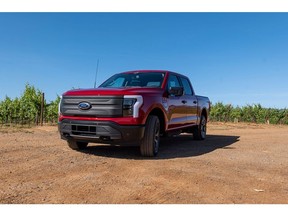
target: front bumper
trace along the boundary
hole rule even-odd
[[[141,140],[144,135],[145,125],[123,126],[111,121],[82,121],[65,119],[58,123],[58,129],[60,133],[62,139],[67,140],[72,139],[72,140],[88,142],[103,143],[108,143],[112,144],[115,143],[124,145],[133,142],[137,142]]]

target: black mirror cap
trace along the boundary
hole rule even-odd
[[[169,95],[178,96],[182,96],[184,92],[184,91],[183,87],[170,87],[169,92],[168,90],[169,94]]]

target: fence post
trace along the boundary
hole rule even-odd
[[[40,125],[43,126],[43,122],[44,108],[44,100],[45,96],[43,92],[42,94],[41,101],[41,106],[40,121]]]

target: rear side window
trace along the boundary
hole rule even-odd
[[[184,90],[184,94],[187,95],[192,95],[193,94],[191,86],[189,81],[188,80],[188,79],[182,77],[180,78],[183,85]]]

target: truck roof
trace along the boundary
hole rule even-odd
[[[120,74],[123,73],[123,74],[128,73],[138,73],[136,72],[143,73],[155,72],[162,73],[172,73],[177,75],[180,76],[188,78],[188,77],[180,73],[167,70],[153,70],[149,69],[151,70],[134,70],[130,71],[120,72]]]
[[[142,73],[145,72],[143,73],[153,72],[157,72],[161,73],[166,72],[170,72],[172,71],[164,70],[153,70],[149,69],[151,70],[136,70],[121,72],[122,73],[137,73],[138,72]]]

